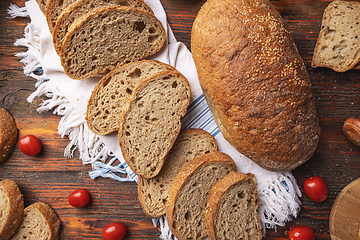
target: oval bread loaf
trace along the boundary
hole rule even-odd
[[[146,215],[152,218],[158,218],[166,213],[166,203],[171,185],[177,174],[183,167],[193,159],[199,156],[212,152],[217,151],[217,144],[213,136],[204,130],[200,129],[184,129],[186,130],[181,130],[172,148],[166,158],[166,160],[159,174],[152,178],[144,178],[139,175],[138,182],[138,194],[141,205]]]
[[[118,130],[119,129],[120,119],[123,109],[135,88],[143,81],[162,72],[169,71],[178,71],[170,65],[154,60],[143,60],[127,64],[114,70],[102,78],[95,87],[88,102],[86,117],[87,125],[91,131],[98,135],[105,135]]]
[[[260,240],[262,237],[260,221],[257,211],[259,200],[257,189],[255,176],[252,174],[245,174],[234,170],[212,187],[206,207],[205,214],[206,227],[210,240],[225,239],[239,239]]]
[[[144,81],[136,87],[123,110],[120,121],[118,136],[119,142],[123,157],[134,173],[146,178],[151,178],[157,175],[161,169],[163,165],[167,155],[175,141],[181,129],[181,118],[185,115],[190,99],[191,92],[189,82],[183,75],[176,71],[168,71],[154,76]]]
[[[143,10],[129,7],[119,6],[108,6],[93,11],[84,16],[73,24],[66,35],[61,49],[60,56],[61,62],[65,73],[71,78],[79,80],[110,71],[127,63],[143,59],[158,52],[164,44],[166,38],[166,34],[161,22],[152,14]]]
[[[14,119],[5,109],[1,108],[0,109],[0,163],[4,162],[10,155],[12,151],[15,144],[16,144],[18,136],[18,131],[15,120]]]
[[[207,235],[207,233],[204,214],[207,201],[211,188],[221,179],[227,175],[232,171],[236,171],[237,167],[231,157],[224,153],[220,152],[213,152],[198,157],[189,162],[177,175],[173,182],[169,192],[166,208],[166,217],[170,228],[175,237],[179,239],[201,239]]]
[[[107,1],[99,0],[78,0],[72,4],[62,11],[61,15],[57,19],[56,24],[53,31],[53,40],[55,49],[58,54],[60,54],[61,48],[66,34],[72,25],[73,24],[84,15],[98,8],[108,6],[126,6],[141,9],[149,12],[153,14],[151,8],[141,0],[111,0]]]
[[[214,118],[225,139],[241,153],[248,157],[260,166],[270,171],[281,171],[292,170],[309,159],[315,151],[319,140],[320,130],[311,85],[307,71],[292,38],[279,13],[269,0],[208,0],[202,7],[194,21],[191,37],[191,48],[201,87]]]
[[[20,190],[15,182],[11,180],[6,179],[0,182],[0,240],[8,240],[12,235],[15,231],[21,222],[24,210],[24,200]]]
[[[25,208],[22,220],[18,228],[10,240],[22,240],[26,239],[31,240],[55,240],[59,239],[61,222],[56,215],[49,205],[41,202],[37,202]]]

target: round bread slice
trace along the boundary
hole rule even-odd
[[[20,190],[15,182],[11,180],[6,179],[0,182],[0,240],[6,240],[10,238],[20,224],[24,210],[24,203],[23,196]]]
[[[52,34],[56,25],[57,20],[63,11],[72,4],[76,2],[78,0],[44,0],[47,1],[46,10],[46,18],[49,28],[49,29]],[[42,0],[38,0],[40,1]]]
[[[166,203],[171,185],[177,174],[183,167],[193,159],[199,156],[209,153],[217,151],[217,144],[213,136],[204,130],[200,129],[184,129],[186,130],[181,130],[172,148],[166,158],[166,160],[159,174],[153,178],[142,178],[141,175],[138,179],[138,194],[141,205],[146,215],[152,218],[158,218],[166,213]]]
[[[135,88],[143,81],[162,72],[169,71],[178,71],[170,65],[154,60],[142,60],[127,64],[114,70],[101,79],[94,89],[88,102],[86,117],[87,125],[92,132],[98,135],[105,135],[118,130],[119,128],[121,114],[126,103]]]
[[[18,132],[14,118],[4,109],[0,107],[0,163],[4,162],[10,155],[16,142],[17,142]]]
[[[41,202],[37,202],[27,207],[24,211],[23,217],[19,227],[11,238],[10,240],[22,240],[26,239],[47,240],[52,240],[59,239],[60,229],[61,222],[56,215],[49,205]]]
[[[257,211],[259,200],[257,189],[255,176],[252,174],[246,174],[236,171],[231,172],[212,187],[205,210],[205,217],[206,227],[210,240],[221,239],[243,239],[260,240],[262,237],[260,221]]]
[[[45,16],[46,16],[47,6],[49,0],[36,0],[37,4],[38,4],[40,9]]]
[[[65,73],[71,78],[79,80],[112,70],[129,62],[133,62],[154,54],[159,51],[165,42],[166,36],[165,30],[161,22],[152,14],[143,10],[129,7],[119,6],[109,6],[100,8],[85,15],[73,24],[66,35],[61,49],[60,56],[61,62]]]
[[[188,80],[179,72],[169,71],[157,75],[142,82],[139,86],[135,88],[126,105],[121,116],[118,137],[122,153],[125,160],[134,173],[146,178],[151,178],[157,175],[161,169],[165,161],[167,155],[175,141],[181,129],[181,119],[185,114],[189,104],[191,91]]]
[[[204,214],[207,201],[211,188],[221,179],[227,175],[232,171],[236,171],[237,167],[231,157],[224,153],[220,152],[214,152],[203,155],[192,160],[179,172],[173,182],[170,190],[166,207],[166,215],[169,226],[174,236],[180,239],[201,239],[207,235],[207,233]]]
[[[61,15],[57,19],[56,24],[53,31],[53,40],[55,49],[59,55],[60,54],[61,48],[66,34],[69,28],[79,19],[84,15],[98,8],[108,6],[125,6],[132,7],[144,10],[153,14],[151,8],[141,0],[111,0],[107,1],[99,0],[78,0],[72,4],[62,11]]]

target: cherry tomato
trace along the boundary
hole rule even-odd
[[[110,223],[103,228],[103,233],[102,231],[103,239],[106,240],[122,240],[125,236],[127,232],[126,226],[123,223],[119,222],[113,222],[111,223]]]
[[[69,194],[68,201],[70,205],[77,208],[81,208],[86,206],[89,203],[90,199],[88,191],[85,189],[78,189]]]
[[[303,187],[306,194],[309,198],[315,202],[321,202],[325,200],[327,198],[328,194],[328,188],[326,183],[324,179],[318,176],[313,176],[306,179],[305,180],[303,184]]]
[[[41,150],[41,144],[38,138],[32,135],[26,135],[20,139],[18,144],[21,151],[25,154],[29,156],[34,156],[38,154]]]
[[[292,240],[315,240],[315,234],[313,230],[309,227],[301,225],[299,225],[290,229],[289,234],[289,239]]]

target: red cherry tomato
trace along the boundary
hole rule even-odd
[[[89,203],[90,199],[88,191],[85,189],[78,189],[69,194],[68,201],[70,205],[77,208],[81,208],[86,206]]]
[[[26,135],[20,139],[18,144],[21,151],[25,154],[29,156],[34,156],[38,154],[41,150],[41,144],[38,138],[32,135]]]
[[[126,226],[123,223],[119,222],[113,222],[111,223],[110,223],[103,228],[103,233],[102,231],[103,239],[106,240],[122,240],[125,236],[127,232]]]
[[[299,225],[290,229],[289,234],[289,239],[292,240],[315,240],[315,234],[313,230],[309,227],[301,225]]]
[[[328,188],[326,183],[324,179],[318,176],[313,176],[306,179],[305,180],[303,184],[303,187],[306,194],[309,198],[315,202],[321,202],[325,200],[327,198],[328,194]]]

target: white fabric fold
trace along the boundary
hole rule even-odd
[[[226,141],[216,125],[202,93],[198,80],[196,70],[191,53],[183,43],[177,41],[167,21],[165,12],[159,0],[145,0],[162,23],[167,32],[167,42],[160,52],[150,58],[170,64],[178,70],[189,80],[191,87],[191,103],[187,114],[183,119],[183,127],[203,128],[214,136],[218,144],[218,150],[230,155],[236,163],[239,171],[255,174],[260,198],[259,213],[263,228],[276,228],[276,226],[283,226],[286,222],[291,220],[291,216],[296,217],[300,209],[299,197],[301,193],[291,172],[271,172],[261,168],[235,149]],[[35,60],[30,63],[23,63],[26,65],[33,64],[41,66],[44,72],[43,78],[49,79],[51,86],[65,98],[55,98],[53,108],[57,104],[63,104],[65,100],[69,105],[66,109],[71,109],[68,118],[73,114],[74,123],[68,123],[68,128],[85,138],[88,137],[85,120],[87,102],[94,87],[99,81],[101,76],[80,80],[74,80],[65,75],[61,65],[60,59],[53,46],[52,37],[47,25],[45,17],[41,12],[35,0],[26,1],[26,7],[31,19],[31,29],[35,26],[36,35],[39,39],[34,42],[40,42],[38,49],[34,52]],[[118,143],[117,132],[104,136],[89,137],[81,143],[94,148],[99,147],[99,158],[106,156],[114,155],[119,161],[123,163],[129,176],[133,176],[130,169],[126,165]],[[162,218],[160,226],[166,226]],[[99,169],[107,164],[98,164]],[[169,229],[164,229],[162,236],[170,234],[163,233]],[[34,95],[40,96],[41,90]],[[97,139],[102,140],[96,144]],[[28,52],[26,57],[32,54]],[[166,240],[167,237],[160,237]],[[30,43],[29,48],[33,47]]]

